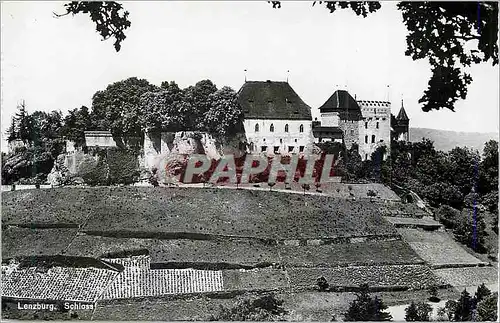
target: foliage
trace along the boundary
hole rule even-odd
[[[97,185],[106,185],[108,182],[108,169],[107,165],[101,157],[96,159],[92,157],[87,155],[80,163],[78,166],[76,175],[82,178],[86,184],[94,186]]]
[[[161,90],[154,92],[148,92],[141,96],[140,102],[141,108],[144,114],[142,122],[143,129],[149,132],[158,132],[164,130],[172,131],[173,132],[185,129],[186,119],[190,116],[183,112],[183,99],[181,90],[173,82],[166,87],[164,82]]]
[[[470,209],[464,209],[462,212],[446,205],[442,205],[435,213],[440,222],[448,229],[452,229],[456,240],[472,248],[478,252],[486,252],[485,241],[484,237],[486,234],[486,226],[483,218],[481,214]]]
[[[206,112],[204,117],[206,126],[209,133],[215,134],[220,137],[227,137],[228,135],[235,134],[238,130],[242,129],[242,122],[243,114],[240,106],[237,102],[237,95],[235,91],[229,87],[224,87],[209,96],[211,105],[209,110]]]
[[[456,305],[453,318],[454,321],[471,321],[472,319],[473,310],[474,306],[474,300],[466,290],[467,289],[464,289],[461,294],[460,298],[459,299],[456,303]]]
[[[486,226],[482,215],[474,210],[465,209],[461,212],[460,212],[458,217],[455,221],[453,228],[453,232],[456,240],[470,247],[477,252],[483,253],[487,251],[485,244]]]
[[[144,79],[140,79],[133,77],[127,79],[108,85],[106,89],[95,93],[92,100],[92,109],[91,118],[97,129],[102,130],[111,130],[112,134],[116,136],[120,136],[125,134],[128,136],[140,136],[142,132],[142,126],[141,121],[143,118],[143,112],[141,108],[140,99],[143,94],[154,91],[158,88]]]
[[[137,181],[140,174],[139,169],[138,156],[132,152],[128,150],[119,148],[109,148],[107,150],[106,163],[109,171],[108,176],[108,184],[131,184]]]
[[[405,310],[406,313],[405,318],[406,321],[430,321],[430,315],[432,312],[432,307],[428,304],[424,302],[415,303],[412,301],[411,303]]]
[[[477,289],[475,295],[476,302],[480,302],[484,299],[491,295],[491,291],[486,287],[484,283],[477,287]]]
[[[206,120],[205,119],[205,114],[212,108],[211,96],[217,92],[217,88],[213,82],[209,80],[203,80],[198,82],[193,86],[191,86],[183,90],[184,95],[183,110],[189,117],[186,124],[186,130],[196,130],[205,131],[208,129]]]
[[[317,279],[317,285],[320,291],[324,292],[325,291],[329,290],[329,283],[327,281],[324,277],[321,277]]]
[[[283,301],[276,298],[276,296],[272,293],[259,296],[254,296],[238,301],[234,307],[228,308],[221,306],[220,311],[216,316],[212,316],[210,320],[213,321],[275,321],[282,320],[286,312],[282,305]]]
[[[376,296],[373,299],[369,294],[369,288],[366,284],[359,287],[361,288],[360,292],[356,293],[356,299],[350,303],[349,307],[346,313],[344,313],[344,321],[388,321],[392,319],[392,316],[388,313],[383,311],[388,308],[383,302],[383,301]]]
[[[123,7],[120,3],[112,1],[104,2],[72,1],[64,5],[66,10],[65,14],[53,14],[57,17],[64,16],[70,14],[74,15],[79,14],[89,14],[90,18],[96,25],[96,30],[104,40],[114,37],[115,39],[114,47],[117,52],[121,49],[121,43],[126,37],[124,31],[132,25],[128,18],[128,11],[123,11]]]
[[[498,315],[497,317],[498,309],[498,293],[494,293],[494,294],[486,296],[482,300],[478,302],[477,307],[477,311],[479,316],[479,320],[482,321],[497,321]]]
[[[69,111],[67,116],[64,119],[63,125],[61,130],[61,134],[65,137],[65,139],[73,141],[75,143],[75,147],[83,147],[85,144],[85,136],[84,132],[87,130],[91,130],[94,127],[91,118],[88,108],[85,105],[80,108],[74,109]]]

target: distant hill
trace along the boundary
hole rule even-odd
[[[422,138],[428,138],[434,142],[434,146],[437,150],[448,151],[457,146],[461,147],[465,146],[469,148],[476,149],[482,152],[485,143],[490,140],[493,139],[498,141],[499,133],[488,133],[466,132],[460,132],[423,128],[410,128],[410,142],[417,142],[422,140]]]

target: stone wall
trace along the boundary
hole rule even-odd
[[[164,168],[166,160],[178,155],[205,154],[208,158],[219,159],[222,155],[223,151],[221,146],[217,144],[215,139],[208,134],[196,132],[163,132],[161,133],[147,133],[144,137],[144,156],[141,165],[147,169],[155,168],[160,169]]]
[[[387,146],[387,153],[384,157],[384,159],[389,156],[391,128],[391,111],[390,102],[382,101],[358,101],[364,118],[359,123],[359,152],[363,160],[371,159],[371,155],[379,146]]]
[[[347,150],[348,148],[349,150],[354,143],[358,144],[359,138],[359,122],[354,120],[340,120],[339,123],[339,128],[343,131],[344,135],[344,142],[346,146]]]

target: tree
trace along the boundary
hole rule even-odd
[[[454,321],[471,321],[474,307],[474,302],[473,298],[471,298],[470,294],[464,289],[461,294],[461,295],[459,299],[456,303],[456,307],[454,313]]]
[[[498,2],[463,2],[459,3],[449,2],[399,2],[397,8],[402,12],[403,22],[406,26],[408,31],[406,56],[410,56],[414,60],[427,59],[431,66],[432,75],[429,81],[427,89],[419,101],[423,105],[422,109],[427,112],[436,109],[446,108],[454,111],[455,102],[459,99],[465,99],[467,94],[467,88],[472,82],[472,77],[463,70],[469,66],[485,62],[491,62],[493,66],[498,65]],[[103,39],[115,38],[114,45],[117,52],[121,49],[121,42],[125,39],[124,30],[130,27],[131,23],[128,19],[128,12],[123,9],[122,5],[116,2],[92,2],[75,1],[65,4],[66,13],[60,16],[71,14],[90,14],[92,21],[96,23],[96,29]],[[374,2],[313,1],[313,7],[316,3],[323,4],[332,13],[339,9],[352,9],[356,15],[366,17],[369,13],[373,13],[381,8],[381,3]],[[281,8],[281,1],[268,1],[276,8]]]
[[[85,144],[85,131],[90,130],[94,127],[89,110],[86,106],[82,106],[81,108],[77,108],[69,111],[63,122],[63,126],[61,130],[61,134],[68,140],[74,141],[76,147],[83,147]]]
[[[219,314],[211,317],[210,321],[274,321],[283,320],[284,315],[288,312],[282,307],[283,301],[279,299],[272,293],[258,296],[254,296],[238,301],[233,307],[228,308],[221,306]]]
[[[128,19],[129,11],[124,11],[123,7],[120,3],[112,1],[108,2],[98,2],[76,1],[72,1],[64,5],[67,13],[61,14],[53,13],[57,18],[71,14],[89,14],[90,18],[96,25],[96,31],[100,33],[101,37],[105,40],[114,37],[115,39],[114,47],[117,52],[121,49],[121,42],[126,38],[124,30],[130,27],[131,23]]]
[[[486,287],[484,283],[483,282],[480,286],[479,285],[475,294],[475,299],[477,303],[481,302],[484,299],[491,295],[491,291]]]
[[[424,302],[416,303],[412,301],[411,303],[405,310],[406,313],[405,318],[406,321],[430,321],[430,315],[432,312],[432,306]]]
[[[198,82],[194,86],[190,86],[183,90],[184,95],[183,110],[190,117],[187,121],[186,128],[192,130],[207,131],[207,122],[205,119],[205,114],[212,108],[212,95],[217,92],[217,88],[213,82],[209,80],[203,80]]]
[[[392,319],[392,316],[388,313],[383,311],[389,308],[384,304],[382,300],[377,297],[373,298],[369,295],[369,286],[365,284],[360,286],[360,291],[356,295],[356,299],[350,303],[349,307],[346,313],[344,313],[344,321],[388,321]]]
[[[144,79],[140,79],[132,77],[127,79],[108,85],[106,89],[95,93],[92,100],[92,109],[91,118],[97,129],[102,130],[111,130],[112,134],[116,136],[120,136],[124,135],[131,136],[140,136],[143,129],[141,122],[143,118],[143,114],[140,103],[141,96],[145,93],[159,89]]]
[[[174,92],[169,89],[163,89],[156,92],[148,92],[142,95],[140,99],[140,105],[143,113],[142,128],[149,132],[153,132],[170,131],[174,132],[185,128],[187,115],[182,112],[182,105],[183,101],[181,92]]]
[[[483,194],[486,194],[492,191],[498,191],[498,172],[499,168],[498,151],[498,142],[494,140],[489,140],[491,141],[486,142],[483,151],[483,158],[481,162],[480,169],[480,174],[478,191]],[[498,194],[497,199],[498,201]]]
[[[480,322],[481,321],[497,321],[497,317],[498,309],[497,311],[498,297],[498,293],[496,293],[491,295],[485,296],[482,300],[478,302],[477,306],[477,310]]]
[[[235,91],[229,87],[224,87],[210,95],[210,100],[211,106],[204,116],[205,124],[208,132],[218,137],[224,138],[235,133],[242,128],[242,122],[243,114],[240,106],[237,102],[237,95]]]

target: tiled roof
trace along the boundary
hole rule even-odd
[[[265,119],[283,119],[306,120],[312,120],[311,108],[306,104],[302,100],[287,82],[261,81],[247,81],[242,87],[238,93],[238,101],[243,111],[245,118],[252,119],[260,118]]]
[[[343,135],[343,131],[338,127],[323,127],[319,126],[321,127],[314,127],[313,130],[313,136],[316,138],[320,138],[318,137],[325,138],[329,138],[342,139]]]
[[[361,116],[361,111],[359,106],[355,99],[345,90],[336,90],[333,94],[320,108],[320,112],[341,112],[339,113],[347,112],[351,114]]]

